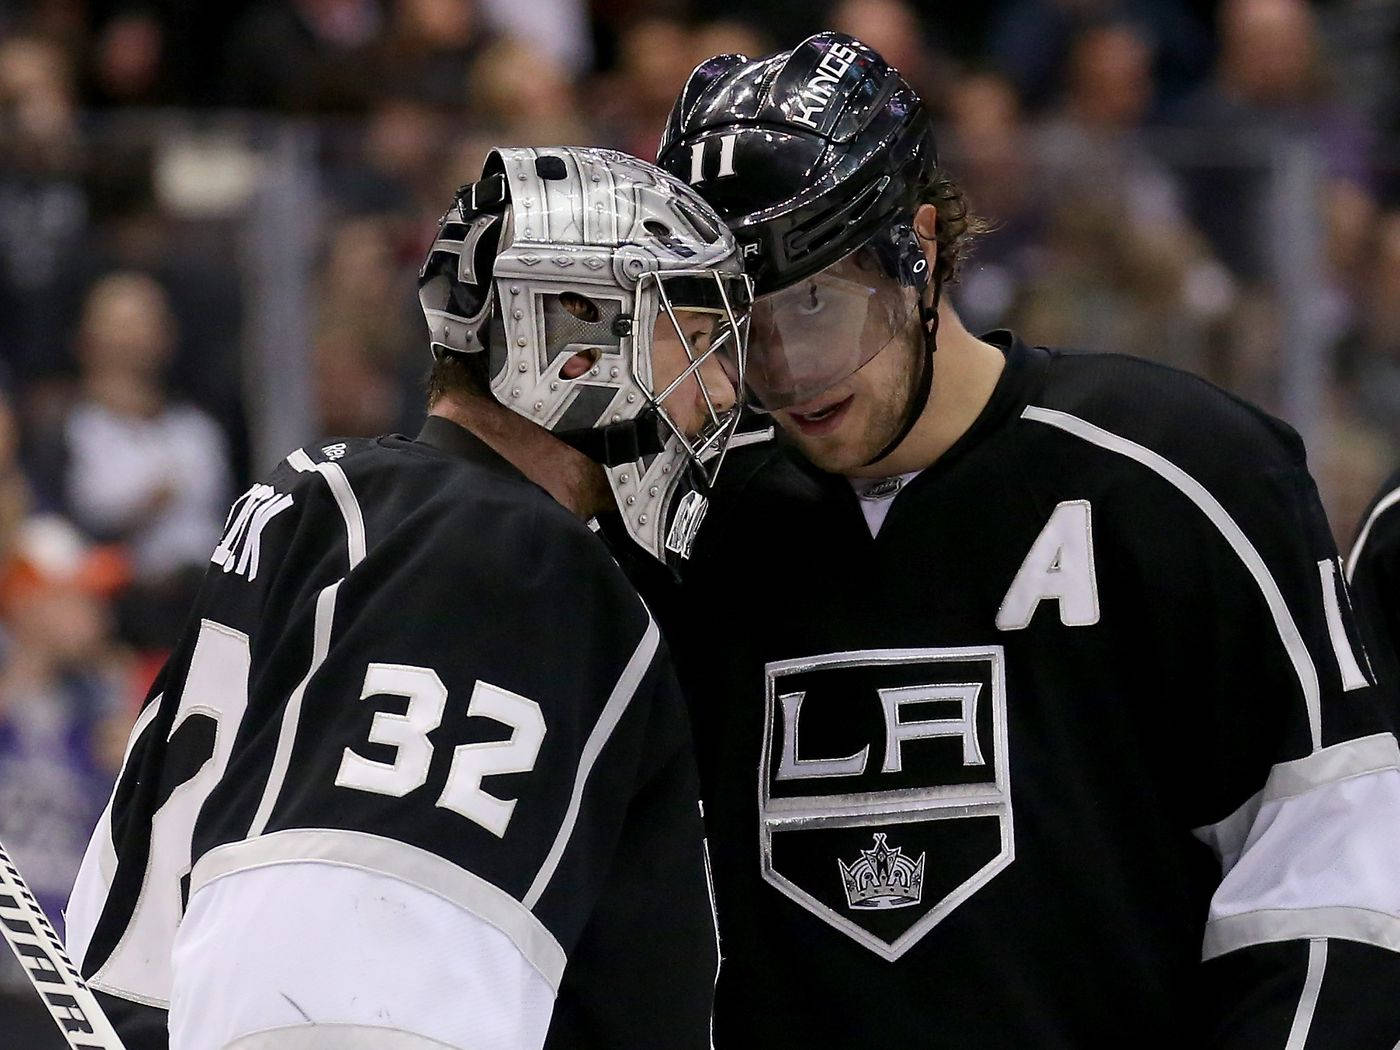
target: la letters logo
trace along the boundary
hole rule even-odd
[[[766,718],[759,787],[761,858],[764,880],[820,919],[887,960],[897,960],[953,910],[1010,864],[1014,857],[1003,650],[1001,646],[849,651],[771,663],[766,667]],[[870,907],[875,896],[887,903]]]

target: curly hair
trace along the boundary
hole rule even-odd
[[[937,168],[929,180],[919,186],[917,204],[931,204],[937,209],[938,215],[936,238],[938,245],[935,274],[940,283],[955,283],[960,271],[971,251],[975,238],[993,229],[992,223],[970,211],[963,189],[945,169]]]

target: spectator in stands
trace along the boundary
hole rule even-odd
[[[1195,155],[1212,159],[1208,165],[1195,158],[1181,167],[1192,215],[1225,264],[1246,283],[1265,281],[1271,276],[1265,237],[1275,225],[1270,219],[1272,168],[1281,152],[1297,145],[1314,150],[1328,177],[1365,189],[1369,184],[1369,134],[1355,114],[1336,100],[1325,69],[1315,13],[1305,0],[1224,0],[1219,12],[1220,56],[1214,81],[1180,107],[1174,115],[1177,122],[1196,135],[1201,147]]]
[[[71,265],[82,249],[89,206],[80,173],[85,160],[78,130],[72,65],[60,46],[35,36],[0,37],[0,323],[0,354],[19,387],[17,401],[24,402],[32,382],[53,372],[63,357],[62,337],[70,311]]]
[[[1056,310],[1056,316],[1078,330],[1055,329],[1070,346],[1114,347],[1198,372],[1210,372],[1209,335],[1233,305],[1234,289],[1228,271],[1212,258],[1186,215],[1174,175],[1157,158],[1143,138],[1144,124],[1153,108],[1152,51],[1140,29],[1132,22],[1108,22],[1086,27],[1071,45],[1065,96],[1059,108],[1038,128],[1036,155],[1054,229],[1054,255],[1030,276],[1034,296],[1054,298],[1053,286],[1077,272],[1097,293],[1068,281],[1059,289],[1065,308],[1074,294],[1095,294],[1103,309],[1087,322],[1082,310]]]
[[[134,583],[126,598],[122,632],[142,648],[159,648],[182,621],[198,579],[217,539],[232,492],[224,438],[218,426],[199,408],[170,402],[163,375],[176,337],[175,325],[164,289],[150,277],[134,272],[117,272],[98,280],[83,304],[77,338],[81,385],[56,441],[47,442],[62,451],[65,460],[49,467],[59,479],[63,508],[90,537],[125,544],[131,559]]]
[[[318,315],[314,361],[319,433],[364,436],[396,430],[408,431],[414,424],[421,424],[420,396],[422,369],[419,319],[407,312],[417,304],[413,293],[417,269],[398,266],[394,252],[394,223],[386,218],[364,217],[341,223],[333,237],[319,280]]]
[[[31,518],[19,532],[13,552],[0,569],[0,836],[61,934],[62,907],[85,850],[86,841],[106,801],[121,758],[120,744],[134,712],[125,704],[127,661],[112,641],[109,596],[121,582],[124,569],[114,551],[90,549],[67,522],[55,517]],[[35,1050],[67,1046],[8,951],[0,961],[0,1018],[5,1046]]]
[[[381,87],[375,66],[386,18],[378,0],[265,0],[250,9],[234,30],[226,54],[226,102],[238,106],[297,112],[362,112]]]
[[[1392,210],[1384,214],[1376,225],[1373,245],[1369,254],[1369,281],[1355,327],[1347,336],[1339,350],[1339,364],[1348,389],[1366,418],[1384,429],[1400,445],[1400,210]]]
[[[617,67],[593,94],[610,145],[647,160],[654,159],[660,134],[676,97],[691,71],[704,56],[696,53],[691,32],[679,17],[658,13],[625,24],[619,34]]]
[[[385,48],[385,80],[394,93],[425,103],[446,107],[462,107],[467,101],[470,69],[485,35],[475,0],[402,0],[395,9]]]
[[[947,86],[946,61],[925,36],[917,15],[907,0],[841,0],[832,9],[828,19],[831,28],[846,32],[868,44],[877,51],[915,87],[922,98],[938,101],[943,97]]]
[[[1003,6],[990,36],[990,57],[997,68],[1011,78],[1028,110],[1041,111],[1060,97],[1068,52],[1075,38],[1085,26],[1104,21],[1128,21],[1139,25],[1144,37],[1153,41],[1156,60],[1155,76],[1167,101],[1178,99],[1193,89],[1208,72],[1211,52],[1209,37],[1183,0],[1012,0]]]
[[[336,143],[351,148],[326,151],[321,173],[323,183],[335,206],[351,214],[395,214],[407,216],[429,215],[437,219],[446,147],[460,121],[442,109],[410,95],[388,94],[375,102],[360,134],[349,143],[337,136]],[[448,194],[458,186],[461,173],[457,173]],[[466,81],[460,87],[465,98]]]
[[[501,38],[481,52],[471,72],[469,89],[470,109],[480,122],[502,129],[508,140],[525,144],[553,141],[575,141],[590,134],[578,111],[572,81],[563,67],[527,43],[509,38]]]
[[[189,566],[203,567],[214,544],[231,494],[222,437],[216,425],[199,409],[169,403],[162,377],[177,335],[165,292],[153,279],[135,272],[109,274],[95,285],[83,305],[78,340],[82,395],[67,420],[66,435],[70,457],[65,487],[73,518],[92,536],[129,545],[136,578],[153,582]]]
[[[88,101],[97,106],[131,105],[136,106],[154,106],[171,102],[170,91],[165,79],[166,30],[163,22],[153,10],[134,9],[118,12],[103,25],[95,40],[90,59]]]
[[[1044,230],[1046,203],[1038,191],[1029,149],[1029,137],[1016,91],[1008,79],[994,72],[977,72],[958,78],[947,95],[948,134],[939,149],[949,169],[956,172],[967,192],[970,210],[991,220],[992,228],[977,239],[976,249],[950,293],[971,330],[982,331],[1005,324],[1019,288],[1040,265],[1038,253]]]
[[[1055,196],[1086,199],[1109,194],[1115,196],[1128,221],[1156,226],[1181,226],[1183,217],[1173,176],[1151,154],[1139,135],[1154,103],[1151,47],[1141,30],[1129,21],[1092,25],[1081,32],[1070,45],[1063,101],[1041,127],[1044,158]]]

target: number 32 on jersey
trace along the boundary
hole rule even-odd
[[[373,761],[345,747],[335,785],[399,798],[426,784],[434,749],[428,735],[439,726],[449,700],[447,687],[432,668],[397,664],[369,663],[359,700],[390,695],[408,700],[403,714],[376,711],[366,741],[393,748],[393,761]],[[503,838],[517,801],[497,798],[481,789],[482,778],[491,775],[532,771],[547,728],[540,707],[536,702],[486,682],[476,682],[469,702],[467,716],[489,718],[512,728],[509,739],[457,745],[437,805],[454,811]],[[201,806],[223,775],[247,705],[246,689],[251,656],[248,636],[205,619],[198,638],[171,734],[194,714],[214,720],[218,744],[199,772],[176,793],[183,796],[182,819],[177,820],[185,843]],[[154,817],[157,826],[168,821],[169,802]]]
[[[427,780],[433,752],[427,735],[438,727],[448,702],[448,690],[431,668],[393,664],[370,663],[360,700],[382,695],[404,697],[409,703],[403,714],[376,711],[367,741],[392,747],[396,751],[392,763],[367,759],[346,747],[335,782],[339,786],[399,797],[422,786]],[[462,815],[503,838],[517,800],[502,800],[481,789],[483,776],[532,771],[547,728],[538,703],[480,680],[474,686],[467,715],[490,718],[513,728],[508,740],[457,745],[444,787],[436,804]]]
[[[248,635],[207,619],[202,622],[169,734],[167,745],[185,753],[180,768],[194,770],[153,814],[143,885],[118,941],[94,979],[140,1001],[165,1006],[170,984],[169,944],[184,908],[180,881],[192,869],[192,832],[204,803],[225,774],[246,708],[251,651]],[[426,667],[372,663],[367,668],[360,699],[391,695],[408,700],[403,713],[375,712],[365,741],[392,748],[392,761],[373,761],[345,747],[335,781],[341,787],[400,797],[426,784],[434,749],[428,735],[441,724],[449,694],[437,673]],[[509,739],[457,745],[436,805],[452,810],[503,838],[517,801],[498,798],[481,789],[482,779],[490,775],[532,771],[545,734],[545,721],[538,703],[488,683],[475,683],[467,714],[491,719],[512,728]],[[99,861],[100,845],[84,862],[70,915],[81,932],[72,949],[82,958],[110,887],[111,869],[116,861]],[[152,700],[134,728],[128,756],[148,731],[167,696]],[[112,842],[110,806],[95,842]]]

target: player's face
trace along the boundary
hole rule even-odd
[[[658,314],[652,336],[653,389],[658,393],[664,391],[691,366],[694,360],[707,351],[715,326],[716,314],[676,308],[676,318],[680,325],[680,333],[664,311]],[[688,437],[694,438],[715,421],[711,415],[721,415],[734,405],[736,398],[734,387],[720,362],[713,356],[706,359],[696,371],[685,378],[660,403],[676,426]]]
[[[773,416],[802,454],[818,467],[831,473],[846,473],[864,466],[897,435],[918,382],[921,352],[921,334],[916,324],[847,378],[808,400],[774,412]]]

